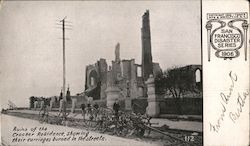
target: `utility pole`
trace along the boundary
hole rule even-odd
[[[65,88],[66,80],[66,72],[65,57],[65,22],[66,16],[62,21],[62,29],[63,35],[62,33],[63,37],[62,40],[63,38],[63,100],[66,101],[66,96],[65,92],[66,86]]]
[[[66,21],[64,20],[68,17],[66,15],[62,20],[58,21],[61,23],[56,25],[60,25],[61,26],[62,24],[62,27],[59,27],[62,29],[62,33],[63,47],[63,85],[62,89],[63,105],[63,117],[66,118],[66,104],[67,106],[66,102],[67,104],[66,93],[66,59],[65,44],[66,37],[65,36],[65,30],[67,29],[71,29],[69,28],[65,28],[67,27],[65,26],[70,27],[73,25],[65,24],[65,23],[70,21]]]
[[[61,23],[57,24],[59,23],[55,24],[58,25],[62,26],[58,28],[62,29],[62,38],[59,38],[63,40],[63,83],[62,90],[63,96],[63,100],[66,101],[66,59],[65,54],[66,56],[65,47],[65,41],[67,38],[65,36],[65,30],[67,29],[71,30],[72,25],[70,24],[65,24],[68,23],[72,23],[68,21],[66,21],[67,16],[66,16],[61,20],[58,21]]]

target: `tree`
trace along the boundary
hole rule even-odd
[[[178,67],[172,67],[164,72],[163,75],[156,77],[156,87],[160,89],[158,90],[165,90],[165,92],[168,91],[171,93],[174,98],[180,98],[184,93],[188,91],[191,92],[195,92],[195,86],[192,74],[192,72],[186,68]]]
[[[193,71],[186,67],[176,67],[176,66],[164,71],[163,75],[160,75],[155,78],[156,91],[162,91],[171,93],[171,94],[173,97],[176,105],[176,109],[179,114],[182,114],[181,103],[181,96],[184,96],[187,92],[192,93],[197,93],[198,91],[198,87],[196,87],[196,83],[194,79],[193,78]]]

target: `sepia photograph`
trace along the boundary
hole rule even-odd
[[[19,146],[60,145],[126,146],[130,145],[137,146],[203,146],[203,99],[202,34],[202,23],[201,0],[187,1],[183,0],[149,1],[10,1],[0,1],[0,77],[1,115],[1,142],[3,146]]]

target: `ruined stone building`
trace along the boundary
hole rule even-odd
[[[90,103],[94,100],[101,107],[112,108],[114,102],[118,99],[122,108],[126,110],[133,110],[134,112],[143,114],[146,113],[150,116],[154,117],[158,117],[162,114],[177,114],[202,115],[202,105],[203,101],[202,96],[202,65],[187,65],[178,69],[185,73],[183,80],[187,80],[190,86],[194,87],[192,92],[187,92],[177,106],[176,104],[179,100],[168,94],[169,92],[165,90],[164,83],[157,84],[157,78],[162,76],[157,76],[163,74],[159,64],[153,62],[151,43],[150,22],[149,11],[147,10],[142,17],[141,37],[142,49],[142,57],[141,64],[135,63],[135,59],[124,59],[120,58],[120,49],[123,49],[118,42],[114,48],[115,57],[110,66],[107,63],[105,58],[101,58],[95,63],[86,66],[85,75],[85,91],[74,96],[71,95],[68,87],[66,98],[67,102],[66,106],[71,108],[71,111],[74,112],[75,108],[79,109],[82,103]],[[51,108],[59,108],[59,111],[62,110],[62,91],[59,97],[50,97],[50,104]],[[32,97],[30,100],[30,108],[36,108],[39,104],[41,108],[43,99]],[[164,87],[163,90],[156,90],[161,88]]]
[[[108,86],[115,86],[119,88],[120,92],[120,98],[130,97],[135,98],[143,97],[147,96],[145,81],[147,80],[150,74],[156,75],[162,73],[159,63],[154,63],[152,59],[151,46],[150,22],[149,15],[149,11],[147,10],[142,17],[141,39],[142,43],[142,60],[141,64],[136,64],[134,59],[128,60],[120,58],[120,44],[118,43],[115,47],[115,58],[112,62],[112,66],[108,66],[106,60],[102,58],[95,63],[90,65],[86,66],[86,70],[85,89],[84,93],[88,96],[93,97],[94,100],[105,99],[107,96],[105,92]]]

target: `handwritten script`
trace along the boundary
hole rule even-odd
[[[220,99],[221,99],[220,103],[221,105],[219,117],[215,120],[215,123],[211,123],[210,121],[210,131],[218,133],[223,124],[225,120],[225,118],[229,118],[234,124],[240,117],[242,112],[245,105],[246,98],[249,96],[249,92],[248,90],[241,93],[237,91],[235,91],[235,88],[237,84],[238,78],[237,74],[230,71],[228,75],[229,75],[230,83],[228,90],[226,93],[222,92],[220,94]],[[233,100],[233,98],[236,98],[237,106],[238,107],[229,109],[228,110],[228,106],[229,102]],[[233,97],[234,93],[238,93],[236,97]]]

